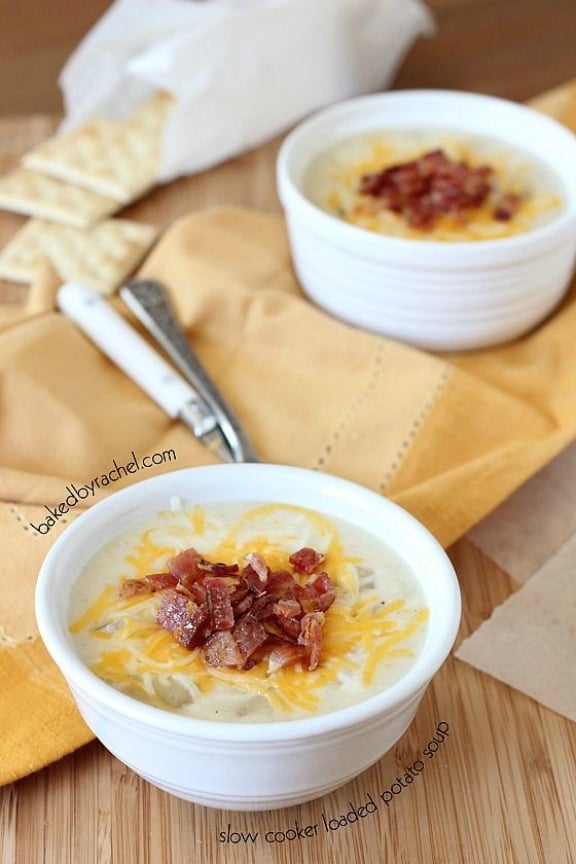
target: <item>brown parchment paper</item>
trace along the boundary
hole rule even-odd
[[[481,551],[517,581],[526,582],[537,573],[566,545],[576,536],[576,445],[572,444],[470,531],[467,535]]]
[[[572,536],[566,544],[517,592],[493,612],[492,616],[470,637],[461,644],[456,656],[498,679],[529,695],[548,707],[572,720],[576,720],[576,536]]]

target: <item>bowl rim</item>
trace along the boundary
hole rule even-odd
[[[72,522],[54,543],[43,562],[38,576],[35,598],[36,617],[40,634],[48,651],[60,669],[73,693],[109,712],[129,718],[134,723],[163,734],[171,734],[209,743],[243,743],[247,746],[319,738],[358,724],[370,724],[384,714],[393,714],[423,690],[449,654],[457,634],[461,613],[461,597],[456,574],[448,556],[428,529],[405,510],[372,490],[331,474],[292,466],[263,463],[236,463],[193,467],[167,472],[135,483],[98,502]],[[117,513],[166,487],[165,501],[169,500],[168,485],[175,480],[184,483],[192,478],[196,481],[216,482],[225,474],[236,474],[239,479],[255,478],[266,484],[274,480],[276,490],[282,490],[284,483],[303,484],[306,489],[319,487],[378,508],[382,517],[404,525],[425,547],[442,583],[442,612],[443,632],[434,634],[434,642],[425,655],[421,653],[405,675],[384,691],[348,707],[306,718],[254,723],[205,720],[176,714],[147,704],[118,691],[91,672],[73,650],[63,626],[56,620],[58,608],[63,619],[66,614],[58,605],[54,588],[58,581],[58,569],[90,533]],[[280,500],[282,496],[269,494],[252,500]],[[152,502],[146,511],[150,514],[162,508]],[[322,509],[314,504],[310,509]]]
[[[276,165],[277,186],[281,202],[290,220],[294,205],[299,208],[299,217],[303,217],[323,235],[325,242],[340,246],[351,246],[357,254],[381,253],[386,250],[400,254],[410,251],[410,269],[426,269],[435,262],[454,267],[469,266],[469,258],[481,249],[488,268],[498,266],[500,255],[508,256],[515,251],[518,257],[536,257],[541,246],[550,247],[564,242],[564,235],[573,230],[576,223],[576,184],[572,194],[566,194],[566,205],[555,218],[526,232],[507,237],[478,241],[466,240],[438,242],[380,234],[340,220],[309,200],[292,177],[290,164],[295,148],[319,127],[348,112],[366,110],[368,114],[380,105],[425,101],[432,104],[440,100],[454,103],[483,105],[497,108],[539,124],[545,130],[563,138],[567,145],[572,144],[576,157],[576,135],[555,119],[528,106],[495,96],[465,91],[442,89],[411,89],[370,94],[335,103],[316,112],[297,124],[283,140],[278,153]],[[533,158],[538,158],[557,175],[561,183],[565,186],[565,176],[534,150],[524,148]],[[489,136],[499,137],[506,143],[505,131],[501,136]],[[346,136],[340,135],[338,141]]]

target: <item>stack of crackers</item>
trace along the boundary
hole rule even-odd
[[[111,294],[136,267],[156,239],[157,231],[153,226],[129,220],[111,217],[151,189],[156,182],[161,161],[163,128],[174,103],[170,95],[159,93],[143,105],[127,119],[119,121],[97,118],[90,119],[69,134],[53,137],[24,155],[19,168],[0,178],[0,208],[31,217],[0,252],[0,279],[27,284],[33,282],[43,258],[48,259],[63,281],[81,282],[105,294]]]

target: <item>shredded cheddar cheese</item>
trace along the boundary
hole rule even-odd
[[[319,708],[325,688],[341,686],[355,679],[358,690],[373,685],[383,664],[396,662],[397,658],[413,658],[414,649],[407,645],[416,632],[424,629],[428,610],[423,606],[412,609],[402,597],[389,600],[379,594],[369,580],[369,588],[363,588],[358,573],[364,563],[360,555],[348,553],[337,526],[323,515],[300,508],[271,504],[254,507],[242,515],[210,551],[210,559],[228,564],[240,562],[249,551],[262,555],[272,569],[286,569],[289,554],[302,545],[302,537],[270,529],[273,524],[288,522],[287,513],[304,522],[323,541],[326,557],[323,567],[337,586],[336,599],[326,613],[323,635],[322,658],[318,668],[306,671],[297,665],[270,670],[265,662],[246,670],[210,667],[197,649],[187,650],[155,622],[161,592],[124,598],[119,595],[120,579],[116,585],[106,584],[96,598],[72,623],[69,630],[91,644],[90,652],[98,658],[90,664],[94,673],[121,690],[163,708],[169,707],[158,694],[155,682],[165,675],[177,675],[182,691],[188,685],[201,696],[223,689],[248,706],[250,699],[263,700],[279,715],[309,714]],[[200,507],[179,515],[160,514],[158,528],[144,530],[125,558],[126,568],[123,578],[141,578],[154,571],[160,572],[182,544],[192,545],[210,529],[210,514]],[[166,544],[168,534],[175,545]]]
[[[72,624],[70,628],[71,633],[75,634],[86,628],[103,616],[103,614],[109,610],[116,597],[116,592],[113,586],[107,585],[95,603],[87,609],[85,613]]]
[[[319,155],[309,169],[305,181],[306,192],[317,205],[348,223],[372,232],[411,239],[444,242],[481,241],[508,237],[527,232],[560,212],[564,204],[564,197],[559,182],[550,169],[540,164],[531,156],[492,138],[438,130],[425,133],[420,130],[388,130],[384,132],[371,132],[340,142]],[[424,229],[409,225],[403,215],[384,208],[377,201],[359,192],[361,178],[378,173],[387,168],[418,159],[428,150],[441,149],[453,160],[474,168],[488,164],[492,170],[491,183],[494,191],[483,204],[464,214],[442,214],[431,227]],[[493,213],[499,197],[508,194],[520,196],[518,211],[508,220],[495,220]]]

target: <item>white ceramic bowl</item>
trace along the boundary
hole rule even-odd
[[[559,303],[569,284],[576,256],[576,136],[560,124],[534,110],[499,98],[467,93],[429,90],[392,92],[359,98],[330,107],[299,125],[283,142],[277,164],[278,191],[285,210],[294,264],[303,290],[312,300],[332,314],[355,325],[432,350],[457,350],[477,348],[516,338],[543,320]],[[314,158],[334,144],[365,132],[436,128],[497,138],[531,155],[552,169],[563,187],[567,205],[557,216],[527,233],[499,239],[471,242],[435,242],[384,236],[344,222],[312,203],[303,192],[303,177]]]
[[[275,465],[241,464],[192,468],[149,479],[112,495],[79,517],[56,542],[43,563],[37,584],[36,603],[37,622],[45,645],[65,677],[85,721],[102,743],[118,758],[151,783],[179,797],[210,807],[243,810],[271,809],[305,802],[344,784],[380,758],[407,729],[430,680],[451,650],[460,619],[460,594],[453,568],[441,547],[418,521],[388,500],[357,485],[323,473]],[[429,608],[429,623],[424,647],[410,671],[389,689],[359,704],[330,713],[289,721],[247,724],[197,720],[171,713],[138,701],[112,688],[93,674],[76,655],[68,629],[68,606],[71,589],[82,567],[104,543],[136,521],[167,507],[173,495],[187,503],[223,501],[277,501],[304,506],[340,517],[382,536],[405,560],[421,583]]]

